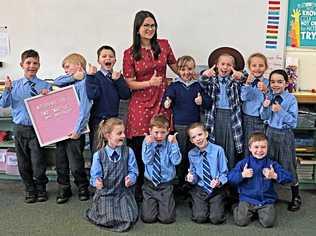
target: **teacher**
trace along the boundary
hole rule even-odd
[[[129,87],[132,91],[132,95],[129,103],[127,120],[126,133],[128,141],[128,145],[134,150],[136,157],[140,175],[138,181],[137,187],[139,188],[143,182],[144,166],[141,157],[141,150],[144,134],[149,132],[149,124],[152,117],[157,114],[163,113],[170,116],[161,104],[164,93],[167,86],[166,71],[168,65],[177,74],[176,64],[176,60],[168,41],[164,39],[157,39],[157,22],[153,14],[148,11],[139,11],[136,15],[134,20],[133,39],[133,43],[131,47],[124,51],[123,64],[123,73]],[[137,192],[141,190],[136,189]]]

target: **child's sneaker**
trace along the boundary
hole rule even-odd
[[[35,203],[37,201],[37,197],[35,192],[30,192],[28,190],[25,194],[25,198],[24,202],[28,204],[33,203]]]

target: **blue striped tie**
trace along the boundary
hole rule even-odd
[[[202,156],[203,160],[203,180],[204,188],[207,192],[208,194],[212,193],[213,190],[211,186],[211,175],[210,166],[207,157],[207,152],[205,151],[203,151],[199,154]]]
[[[38,93],[35,88],[35,83],[29,80],[28,83],[30,86],[30,94],[31,96],[35,96],[39,94]]]
[[[155,146],[155,150],[153,164],[152,180],[155,186],[158,186],[161,182],[161,169],[160,156],[159,149],[161,146],[161,144],[157,144],[156,148]]]

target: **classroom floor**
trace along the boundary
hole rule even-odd
[[[46,203],[24,204],[23,187],[21,182],[0,180],[0,236],[15,235],[74,235],[117,235],[117,233],[112,233],[99,228],[87,222],[83,216],[91,201],[85,202],[79,202],[77,195],[77,191],[75,187],[73,189],[74,195],[69,202],[63,205],[57,205],[55,201],[57,190],[56,182],[52,182],[48,184],[48,189],[49,199]],[[281,200],[277,205],[277,211],[278,213],[277,222],[274,228],[268,229],[262,228],[257,221],[253,222],[247,227],[237,227],[233,222],[232,215],[228,213],[228,218],[226,223],[218,226],[207,224],[202,225],[194,223],[190,220],[190,209],[187,201],[180,201],[177,206],[177,219],[176,223],[170,225],[154,224],[145,224],[140,221],[128,232],[128,235],[199,235],[227,235],[231,236],[236,235],[250,235],[254,236],[263,235],[316,235],[316,191],[302,191],[302,196],[304,203],[302,209],[295,213],[287,211],[285,201],[289,196],[289,191],[286,189],[281,189],[279,195]],[[127,235],[126,232],[121,235]]]

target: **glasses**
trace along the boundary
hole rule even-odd
[[[155,29],[156,27],[156,25],[154,24],[143,24],[145,25],[141,25],[146,29]]]

